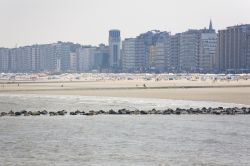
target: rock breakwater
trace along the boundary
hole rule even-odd
[[[209,107],[209,108],[204,107],[202,108],[191,108],[185,109],[181,108],[171,109],[159,110],[155,109],[149,110],[133,110],[123,109],[115,110],[111,109],[108,111],[101,110],[97,111],[92,110],[88,111],[84,111],[78,110],[71,112],[65,111],[67,110],[55,111],[49,111],[45,110],[39,111],[29,111],[23,110],[14,112],[12,110],[8,112],[2,112],[0,113],[0,117],[9,116],[15,117],[22,116],[63,116],[68,115],[72,116],[83,115],[87,116],[102,115],[185,115],[183,114],[192,115],[197,115],[201,114],[214,115],[250,115],[250,108],[245,107],[239,108],[240,107],[229,108],[225,108],[221,107],[213,108]]]

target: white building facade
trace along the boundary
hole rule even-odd
[[[87,72],[91,71],[94,64],[95,58],[94,60],[95,56],[96,48],[94,47],[91,47],[87,48],[79,48],[77,52],[78,62],[78,70],[82,72]]]
[[[217,34],[215,33],[203,33],[201,34],[200,45],[199,64],[199,71],[202,72],[211,72],[213,71],[215,66],[214,65],[215,57],[216,53],[217,39]]]
[[[132,72],[136,70],[136,38],[127,38],[129,39],[125,39],[122,44],[123,51],[122,52],[122,68],[124,72]]]

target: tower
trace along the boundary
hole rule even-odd
[[[209,29],[211,32],[213,29],[212,20],[210,18]]]
[[[110,60],[110,66],[112,70],[116,72],[117,71],[120,69],[121,65],[121,51],[120,53],[121,42],[120,31],[118,30],[110,30],[109,33],[109,44]]]

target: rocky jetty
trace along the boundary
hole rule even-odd
[[[6,112],[2,112],[0,113],[0,117],[9,116],[16,116],[14,117],[23,116],[61,116],[68,115],[72,116],[81,115],[89,116],[100,115],[187,115],[197,115],[201,114],[214,115],[250,115],[250,108],[243,107],[241,108],[236,107],[232,108],[222,108],[224,107],[210,108],[212,107],[207,108],[203,107],[204,108],[191,108],[185,109],[181,108],[171,109],[159,110],[155,109],[149,110],[136,110],[120,109],[116,111],[112,109],[108,111],[101,110],[97,111],[91,110],[87,112],[78,110],[69,113],[65,110],[57,111],[52,111],[48,112],[47,110],[39,111],[29,111],[23,110],[15,112],[11,110],[12,111]]]

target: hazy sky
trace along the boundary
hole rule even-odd
[[[108,39],[108,29],[121,29],[122,38],[134,37],[141,33],[149,30],[158,29],[164,31],[171,31],[172,34],[184,31],[190,28],[200,28],[207,27],[211,17],[215,29],[221,29],[231,25],[245,23],[250,23],[250,0],[0,0],[0,47],[13,47],[17,44],[19,46],[34,44],[52,43],[58,41],[69,41],[84,44],[89,44],[96,45],[100,43],[107,43]]]

